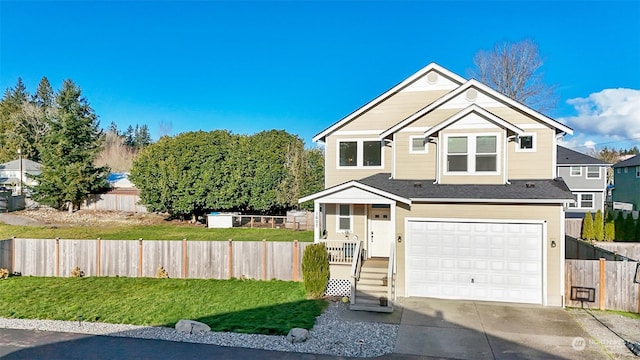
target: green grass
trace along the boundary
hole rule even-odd
[[[190,319],[206,323],[215,331],[286,335],[291,328],[296,327],[310,329],[327,304],[325,300],[307,300],[302,283],[280,281],[172,279],[97,277],[77,278],[11,277],[0,282],[0,317],[31,319],[77,320],[80,314],[83,321],[160,326],[173,326],[181,319]]]
[[[613,310],[607,310],[604,312],[609,313],[617,314],[628,318],[639,320],[640,320],[640,314],[638,313],[627,312],[623,311]]]
[[[140,238],[152,240],[180,240],[184,238],[191,240],[209,240],[222,241],[230,239],[237,241],[260,241],[264,239],[271,241],[290,241],[297,240],[303,242],[313,242],[313,231],[294,231],[287,229],[248,229],[244,228],[212,229],[202,227],[178,225],[119,225],[94,227],[90,226],[56,227],[34,226],[16,226],[0,224],[0,239],[6,239],[11,237],[52,239],[58,237],[64,239],[95,239],[99,237],[103,239],[116,240],[138,239]]]

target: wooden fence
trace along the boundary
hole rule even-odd
[[[565,219],[565,234],[574,238],[581,238],[582,219],[580,218],[568,218],[570,219]]]
[[[26,239],[15,238],[0,241],[0,267],[19,272],[24,276],[55,276],[68,277],[74,267],[78,266],[87,276],[155,277],[159,267],[163,266],[171,278],[200,278],[209,279],[248,278],[264,280],[274,279],[302,281],[301,262],[304,248],[312,243],[293,242],[241,241],[207,241],[113,240]]]
[[[596,243],[594,244],[568,236],[565,236],[565,259],[586,260],[597,260],[601,258],[611,261],[636,261],[636,259],[627,257],[603,248],[599,247],[601,243]]]
[[[81,209],[111,211],[118,211],[138,213],[146,213],[147,211],[145,206],[139,204],[140,199],[138,190],[133,191],[116,190],[103,194],[91,194],[81,205]]]
[[[640,262],[640,242],[624,242],[626,243],[618,242],[595,242],[594,245],[608,250],[615,253]]]
[[[640,313],[640,284],[633,282],[638,275],[636,274],[638,263],[629,261],[608,261],[602,260],[565,260],[565,302],[567,306],[578,307],[584,305],[579,301],[572,300],[572,287],[586,288],[577,294],[588,295],[592,292],[594,302],[584,302],[585,307],[613,310],[617,310]],[[575,295],[577,289],[573,289]]]

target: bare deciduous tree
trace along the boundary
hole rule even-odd
[[[526,39],[519,42],[502,42],[495,44],[491,51],[480,50],[474,57],[474,64],[476,68],[470,71],[470,76],[511,98],[542,112],[550,110],[556,106],[557,99],[554,93],[555,86],[545,84],[541,70],[543,61],[539,53],[537,44],[531,40]]]
[[[102,150],[96,159],[95,166],[109,166],[113,172],[126,172],[130,171],[134,159],[137,154],[137,150],[125,145],[124,143],[125,139],[117,134],[117,133],[111,130],[106,132]]]

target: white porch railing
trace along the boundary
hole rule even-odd
[[[329,254],[329,264],[341,264],[348,265],[352,264],[353,259],[356,254],[360,251],[359,247],[360,243],[359,241],[331,240],[321,240],[320,242],[325,244],[325,246]]]
[[[396,274],[395,266],[395,262],[396,258],[395,253],[395,243],[392,242],[390,247],[389,264],[388,262],[387,277],[388,281],[387,288],[387,298],[391,301],[396,301],[395,294],[395,272]]]

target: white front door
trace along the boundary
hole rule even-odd
[[[369,212],[369,246],[368,257],[389,257],[390,245],[393,240],[392,223],[391,225],[390,211],[388,208],[384,209],[371,208]]]

